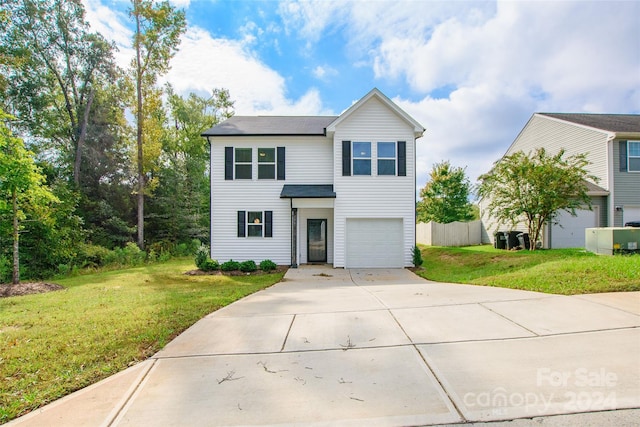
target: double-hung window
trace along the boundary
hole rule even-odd
[[[247,232],[248,237],[263,237],[263,212],[259,211],[249,211],[247,215],[247,226],[248,234]]]
[[[353,142],[353,175],[371,175],[371,142]]]
[[[246,211],[237,211],[237,237],[262,237],[269,238],[273,236],[273,211]]]
[[[378,142],[377,145],[377,175],[387,175],[396,176],[396,142]]]
[[[640,141],[628,141],[628,171],[636,172],[640,172]]]
[[[252,179],[252,148],[235,148],[235,179]]]
[[[258,148],[258,179],[276,179],[276,152],[275,148]]]

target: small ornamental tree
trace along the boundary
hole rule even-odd
[[[22,140],[13,136],[5,123],[10,117],[0,109],[0,218],[10,218],[11,226],[6,228],[11,230],[13,261],[12,283],[15,285],[20,283],[19,240],[22,221],[27,219],[26,213],[27,209],[34,214],[45,219],[49,214],[49,204],[58,200],[44,183],[45,179],[36,165],[32,153],[26,149]]]
[[[519,222],[525,222],[530,236],[530,249],[534,251],[544,223],[554,223],[560,211],[566,211],[576,217],[576,209],[586,205],[591,210],[591,200],[587,193],[586,180],[597,182],[598,178],[589,174],[585,167],[589,164],[584,154],[565,157],[565,150],[560,150],[556,155],[549,155],[542,147],[527,155],[521,151],[509,155],[496,162],[490,172],[479,177],[478,196],[488,202],[486,211],[501,223],[513,225]]]
[[[457,221],[469,221],[474,219],[474,213],[468,199],[471,192],[471,185],[465,173],[465,169],[460,167],[452,167],[448,160],[434,165],[427,183],[420,193],[421,200],[417,204],[417,221],[422,222],[432,221],[445,224]]]

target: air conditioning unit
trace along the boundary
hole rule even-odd
[[[607,227],[605,228],[587,228],[585,231],[585,246],[586,250],[598,254],[611,255],[621,253],[640,253],[640,228],[618,227]]]

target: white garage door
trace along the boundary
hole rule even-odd
[[[346,268],[404,268],[403,243],[403,219],[347,219],[346,230]]]
[[[627,223],[627,222],[636,221],[640,221],[640,207],[623,206],[623,225]]]
[[[551,232],[551,248],[581,248],[585,247],[585,229],[599,226],[597,220],[598,211],[596,206],[593,211],[585,210],[576,210],[577,217],[573,217],[570,213],[563,211],[558,218],[559,225],[553,225]]]

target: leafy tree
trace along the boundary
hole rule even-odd
[[[432,221],[445,224],[456,221],[469,221],[475,218],[471,206],[468,200],[471,192],[471,186],[463,168],[457,167],[452,167],[448,160],[434,165],[427,183],[420,193],[421,199],[417,204],[417,218],[419,222],[427,222]]]
[[[158,76],[168,71],[170,60],[177,50],[181,35],[187,26],[184,12],[173,8],[167,0],[156,4],[153,0],[132,0],[133,6],[129,13],[135,22],[135,27],[133,39],[135,54],[131,67],[131,73],[134,81],[136,94],[134,111],[136,119],[136,149],[138,187],[137,192],[137,206],[138,246],[144,249],[144,199],[147,183],[147,170],[145,170],[145,149],[151,144],[157,145],[158,141],[154,140],[153,129],[144,128],[154,114],[153,105],[157,99],[157,93],[154,89]]]
[[[84,17],[84,8],[80,0],[0,0],[4,12],[8,18],[6,30],[0,38],[0,56],[8,57],[7,77],[11,82],[6,93],[7,100],[24,127],[32,137],[41,138],[58,150],[64,159],[63,164],[70,164],[74,181],[77,187],[81,180],[81,165],[96,89],[106,82],[112,82],[119,75],[113,56],[113,47],[99,34],[89,32],[89,26]]]
[[[162,240],[174,242],[186,242],[196,239],[207,241],[210,184],[209,177],[209,147],[206,140],[200,136],[203,131],[233,114],[233,103],[230,99],[228,90],[215,88],[207,99],[192,93],[185,97],[178,96],[169,85],[167,91],[169,119],[160,162],[161,166],[156,176],[159,182],[153,198],[148,201],[147,228],[149,240]]]
[[[591,209],[591,200],[587,193],[586,180],[597,182],[598,178],[589,174],[585,167],[590,163],[586,160],[586,155],[582,154],[565,157],[565,150],[560,150],[556,155],[549,155],[542,147],[527,155],[520,151],[504,157],[495,163],[491,171],[479,177],[478,195],[488,202],[487,209],[490,215],[494,216],[499,222],[514,225],[519,222],[525,221],[530,237],[530,249],[534,250],[544,224],[553,222],[561,211],[566,211],[575,216],[575,210],[584,205]]]
[[[21,139],[13,137],[5,122],[10,117],[0,109],[0,212],[4,217],[8,216],[11,220],[11,227],[13,266],[12,283],[17,285],[20,281],[20,232],[22,228],[21,222],[26,219],[25,208],[27,206],[37,213],[40,218],[46,218],[49,213],[47,208],[50,203],[58,200],[44,184],[44,177],[35,163],[32,153],[26,149]]]

